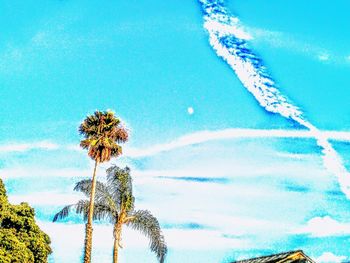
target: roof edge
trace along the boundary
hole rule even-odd
[[[249,259],[242,260],[230,262],[233,263],[249,263],[250,261],[263,259],[266,258],[274,256],[280,256],[285,255],[287,256],[292,255],[297,253],[301,253],[304,257],[312,263],[317,263],[314,261],[303,252],[303,250],[302,250],[298,249],[300,250],[288,251],[276,254],[274,254],[263,256],[253,258]]]

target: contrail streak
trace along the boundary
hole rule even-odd
[[[204,27],[209,34],[209,40],[212,47],[216,52],[218,56],[224,59],[232,68],[244,86],[255,98],[266,111],[278,114],[288,119],[291,119],[311,131],[318,144],[322,149],[324,166],[332,173],[337,176],[341,189],[350,200],[350,175],[344,166],[340,157],[329,142],[327,137],[311,123],[304,118],[303,112],[281,93],[261,60],[249,47],[246,40],[250,40],[250,36],[241,27],[238,18],[229,13],[224,4],[224,0],[199,0],[202,5],[204,16]]]

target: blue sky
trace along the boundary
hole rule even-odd
[[[79,150],[77,128],[81,120],[96,109],[114,109],[130,130],[131,138],[125,147],[125,156],[112,162],[132,167],[139,208],[148,208],[160,219],[170,251],[167,262],[222,262],[300,248],[320,262],[338,262],[349,260],[347,248],[350,240],[350,203],[346,196],[349,180],[338,167],[350,169],[349,143],[350,139],[349,79],[350,57],[347,11],[350,7],[349,1],[282,1],[271,0],[268,5],[260,1],[226,1],[227,15],[239,18],[240,23],[230,25],[237,37],[243,31],[250,48],[261,59],[282,94],[299,107],[308,122],[323,132],[316,141],[317,133],[277,114],[269,113],[245,87],[230,66],[218,54],[208,38],[221,36],[217,25],[208,32],[200,1],[119,1],[25,1],[0,1],[1,12],[0,21],[4,26],[0,39],[1,120],[0,125],[0,176],[4,178],[12,202],[27,201],[37,209],[37,219],[51,236],[54,252],[50,260],[56,262],[77,262],[81,254],[83,235],[81,220],[74,217],[66,223],[51,224],[50,219],[62,206],[80,198],[72,191],[75,181],[91,175],[91,164],[85,153]],[[139,262],[139,258],[147,258],[147,262],[155,262],[155,257],[147,251],[147,242],[131,231],[124,234],[124,249],[121,256],[125,262]],[[95,258],[107,263],[111,258],[111,235],[108,226],[101,225],[96,228],[96,243]],[[322,155],[325,144],[319,146],[321,135],[329,139],[336,154]],[[98,171],[102,181],[108,163]],[[61,233],[70,230],[70,244]]]

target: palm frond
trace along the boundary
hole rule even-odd
[[[89,201],[85,200],[80,200],[75,204],[69,205],[62,208],[61,211],[54,215],[53,222],[55,222],[57,221],[65,218],[68,217],[71,212],[71,210],[75,208],[75,212],[78,214],[83,214],[85,221],[87,218],[87,217],[89,206]]]
[[[116,128],[113,132],[113,136],[119,144],[120,143],[124,143],[128,141],[128,136],[129,138],[128,131],[123,127],[116,127]]]
[[[74,204],[72,205],[68,205],[62,208],[60,212],[56,213],[53,219],[53,222],[55,222],[59,220],[63,219],[69,216],[70,212],[70,210],[76,205]]]
[[[107,184],[108,190],[114,200],[119,202],[119,206],[123,205],[127,212],[132,211],[134,206],[134,198],[132,192],[132,179],[130,175],[130,168],[126,167],[122,169],[115,165],[107,169]]]
[[[83,179],[85,180],[82,180],[77,183],[76,184],[73,190],[81,192],[88,197],[89,197],[91,192],[91,188],[92,180],[88,179]]]
[[[86,221],[87,221],[89,209],[89,204],[91,203],[87,200],[79,200],[77,204],[75,206],[75,212],[78,214],[82,214],[85,222]],[[94,213],[95,215],[95,210]]]
[[[99,181],[96,181],[95,198],[95,202],[113,207],[113,203],[111,203],[111,199],[113,202],[113,199],[109,192],[109,190],[107,186],[103,183]],[[92,180],[88,179],[84,179],[75,184],[74,191],[78,191],[83,193],[85,196],[89,198],[91,193],[92,184]],[[114,204],[115,207],[118,204]]]
[[[92,135],[96,134],[98,125],[99,125],[99,120],[96,116],[95,114],[93,115],[87,116],[87,118],[83,121],[79,127],[79,133],[85,137],[86,138],[87,138]]]
[[[63,219],[69,216],[69,215],[73,210],[76,214],[80,214],[83,215],[84,222],[85,221],[87,221],[88,214],[89,208],[89,201],[87,200],[80,200],[75,204],[69,205],[64,207],[61,211],[56,214],[53,219],[53,222]],[[97,202],[94,207],[93,219],[96,220],[107,220],[111,223],[114,224],[116,221],[117,215],[108,205],[99,203]]]
[[[91,144],[91,139],[85,139],[80,142],[80,147],[82,147],[84,149],[89,149],[89,148]]]
[[[84,193],[88,198],[91,194],[92,180],[88,179],[84,179],[76,183],[76,184],[73,190],[76,191],[77,191]],[[99,181],[96,181],[96,193],[98,192],[99,195],[101,195],[107,192],[107,186],[103,183]]]
[[[106,220],[110,222],[111,224],[115,224],[118,218],[118,213],[107,204],[95,203],[93,219],[96,220]]]
[[[149,238],[150,243],[149,243],[151,251],[155,253],[160,263],[164,262],[167,252],[167,246],[165,242],[164,237],[162,234],[158,220],[147,210],[138,210],[129,214],[130,220],[125,223],[132,228],[141,232]]]
[[[117,157],[121,155],[122,153],[122,147],[119,145],[115,143],[113,144],[112,144],[110,148],[111,152],[111,156],[113,157]]]

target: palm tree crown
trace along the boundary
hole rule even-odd
[[[97,181],[96,185],[95,206],[93,217],[96,220],[107,220],[114,225],[114,236],[115,240],[114,253],[114,262],[117,262],[117,257],[118,245],[120,248],[121,231],[123,223],[124,224],[134,229],[139,231],[149,238],[151,251],[155,253],[160,263],[164,262],[167,251],[167,247],[163,236],[160,227],[158,220],[147,210],[134,210],[134,203],[135,199],[132,193],[132,179],[130,175],[130,169],[127,167],[123,169],[113,166],[107,169],[107,184]],[[67,217],[72,209],[77,213],[83,215],[85,220],[87,219],[89,204],[88,200],[80,200],[75,204],[64,207],[60,212],[56,214],[53,220],[54,221]],[[91,192],[91,180],[82,180],[76,184],[74,190],[82,192],[88,198]]]
[[[84,138],[79,145],[84,149],[88,149],[88,154],[91,158],[99,163],[106,161],[109,161],[111,157],[117,157],[122,153],[122,149],[119,143],[125,143],[128,139],[128,135],[127,131],[121,124],[120,119],[116,118],[113,112],[109,111],[97,111],[92,115],[88,116],[81,124],[79,128],[80,134],[84,136]]]

